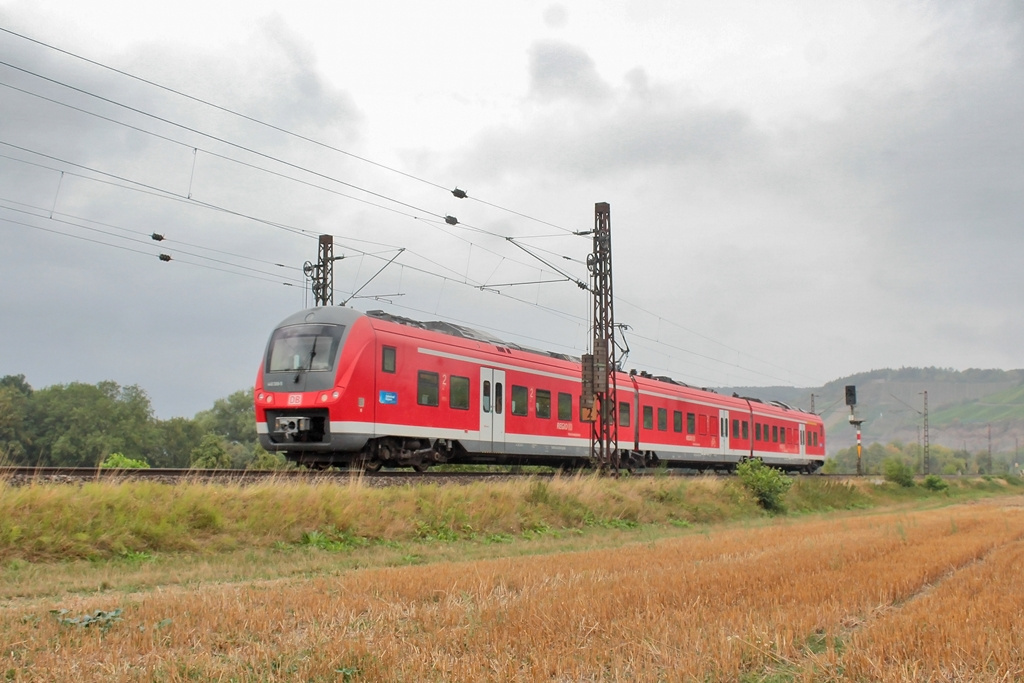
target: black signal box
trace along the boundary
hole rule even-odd
[[[856,396],[856,385],[845,385],[845,402],[847,406],[852,406],[856,405],[857,401]]]

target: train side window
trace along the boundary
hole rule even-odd
[[[805,445],[805,434],[802,430],[800,433],[800,444],[801,446]]]
[[[663,431],[667,431],[667,409],[663,408],[658,408],[658,430]]]
[[[470,381],[468,377],[456,376],[453,375],[450,379],[450,390],[449,399],[451,409],[468,410],[470,403]]]
[[[728,418],[722,417],[720,420],[720,437],[728,437],[729,432],[728,431]]]
[[[732,438],[740,438],[740,431],[739,420],[734,418],[732,421]]]
[[[643,427],[646,429],[653,429],[653,406],[643,406]]]
[[[778,428],[776,425],[772,425],[772,441],[776,443],[779,441],[778,434]]]
[[[818,448],[819,444],[819,436],[818,432],[813,432],[814,439],[812,440],[814,441],[813,446]]]
[[[551,412],[551,394],[550,390],[545,390],[537,389],[535,396],[535,416],[538,418],[546,419],[550,418]]]
[[[683,429],[683,415],[681,411],[673,411],[673,432],[681,433]]]
[[[787,443],[787,434],[788,428],[783,427],[779,429],[780,433],[780,442],[784,444]]]
[[[761,423],[755,423],[755,439],[756,441],[760,441],[762,440],[761,431]]]
[[[559,392],[558,397],[558,420],[572,420],[572,396],[571,394]]]
[[[483,382],[483,390],[481,399],[483,412],[487,413],[491,413],[491,383],[488,379]]]
[[[694,413],[688,411],[687,416],[687,434],[696,434],[696,417]]]
[[[619,426],[626,427],[630,427],[630,409],[631,407],[629,402],[619,402]]]
[[[497,414],[501,414],[503,410],[503,383],[499,382],[495,382],[494,403],[494,412]]]
[[[511,415],[524,416],[528,415],[528,391],[526,387],[516,385],[512,385],[511,394]]]
[[[382,371],[388,373],[396,373],[396,347],[382,346]]]
[[[742,421],[742,438],[745,440],[749,440],[749,423],[746,421]]]
[[[418,404],[426,406],[438,406],[439,388],[439,373],[420,370],[418,374]]]

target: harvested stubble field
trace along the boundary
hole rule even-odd
[[[0,624],[0,669],[12,680],[509,681],[1015,681],[1024,675],[1024,499],[1016,495],[937,506],[928,502],[894,509],[755,519],[711,525],[662,524],[655,531],[604,524],[591,533],[510,536],[488,546],[508,556],[457,561],[460,553],[479,555],[480,538],[448,539],[437,556],[421,549],[423,565],[356,568],[360,552],[365,564],[390,563],[380,547],[279,549],[257,557],[258,561],[293,563],[276,578],[198,579],[185,564],[173,562],[133,583],[127,568],[101,590],[26,590],[21,598],[7,591]],[[585,508],[589,483],[567,481],[544,486],[547,503],[571,493]],[[709,482],[672,489],[677,502],[716,490],[726,498],[738,496],[727,484]],[[621,483],[618,503],[628,502],[633,491]],[[411,546],[399,544],[389,549],[408,559]],[[523,495],[538,497],[536,486]]]

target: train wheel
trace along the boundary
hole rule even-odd
[[[363,464],[365,471],[370,472],[376,472],[380,470],[383,464],[381,460],[377,459],[373,459],[369,460],[365,460]]]
[[[429,467],[429,464],[423,463],[412,464],[412,469],[417,472],[422,473],[427,471]]]

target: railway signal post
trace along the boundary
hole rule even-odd
[[[856,428],[857,450],[857,476],[863,475],[862,460],[861,426],[864,420],[857,417],[855,413],[856,399],[856,389],[855,385],[846,385],[845,392],[846,405],[850,406],[851,412],[849,418],[849,423]]]

